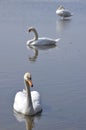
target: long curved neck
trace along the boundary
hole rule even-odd
[[[30,61],[35,61],[37,58],[38,54],[38,50],[34,48],[30,48],[34,51],[34,55],[30,57],[29,58]]]
[[[31,43],[37,40],[38,40],[38,34],[36,30],[34,29],[30,30],[34,32],[34,38],[29,42]]]
[[[27,82],[28,81],[25,81],[26,91],[26,96],[27,104],[27,108],[29,113],[32,114],[34,113],[32,101],[31,96],[30,88]]]

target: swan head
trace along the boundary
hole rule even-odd
[[[33,32],[34,34],[34,38],[29,42],[31,43],[37,40],[38,40],[38,35],[37,31],[34,27],[30,27],[28,30],[28,32]]]
[[[65,9],[61,4],[58,8],[58,10],[64,10]]]
[[[24,75],[24,79],[28,84],[30,87],[34,87],[33,86],[31,75],[29,72],[26,72]]]
[[[28,32],[35,31],[37,30],[33,27],[30,27],[28,30]]]

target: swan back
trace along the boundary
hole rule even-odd
[[[31,45],[38,46],[42,46],[55,45],[58,40],[59,42],[59,39],[54,40],[50,38],[42,37],[43,38],[39,38],[38,40],[32,42]]]

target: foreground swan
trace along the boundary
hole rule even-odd
[[[42,37],[43,38],[38,38],[38,34],[35,28],[34,27],[30,27],[28,31],[31,32],[31,31],[34,32],[34,38],[31,40],[27,41],[27,45],[33,45],[37,46],[46,45],[52,45],[56,44],[57,41],[58,43],[59,39],[55,39],[55,40],[50,38]]]
[[[14,110],[25,115],[34,115],[42,111],[42,108],[40,104],[40,94],[36,91],[30,91],[30,87],[34,86],[33,85],[31,79],[31,74],[29,73],[25,73],[24,78],[25,85],[26,89],[22,91],[17,92],[17,94],[15,96],[14,102],[13,106]]]
[[[62,17],[65,18],[72,16],[74,14],[71,13],[62,6],[59,6],[57,10],[56,11],[57,14]]]

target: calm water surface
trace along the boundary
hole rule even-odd
[[[77,0],[72,2],[67,0],[64,1],[64,3],[56,0],[49,1],[47,0],[43,1],[17,0],[13,1],[14,0],[4,0],[0,2],[0,130],[14,130],[18,129],[25,130],[55,130],[86,130],[86,2]],[[25,117],[21,115],[15,114],[12,107],[14,99],[16,92],[24,88],[23,77],[24,73],[28,71],[32,73],[34,88],[31,90],[36,90],[40,92],[42,97],[42,102],[43,110],[42,114],[35,117]],[[56,47],[48,48],[26,48],[26,41],[32,38],[34,34],[28,34],[27,29],[31,26],[35,26],[39,32],[39,36],[45,36],[53,38],[61,38]],[[68,20],[62,20],[57,16],[55,12],[59,4],[63,4],[67,8],[71,10],[75,15]]]

